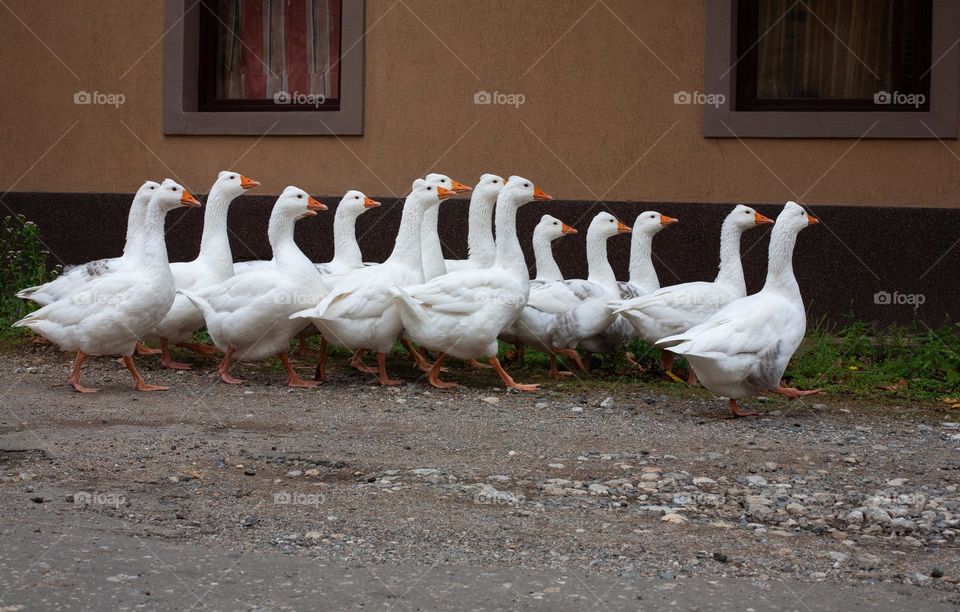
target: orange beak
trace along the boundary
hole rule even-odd
[[[180,203],[185,206],[198,207],[202,205],[188,190],[184,189],[183,193],[180,199]]]
[[[535,186],[534,193],[534,200],[548,201],[554,199],[539,188]]]
[[[576,234],[578,233],[576,229],[572,227],[565,224],[562,224],[562,233],[566,235],[569,234]]]
[[[633,231],[630,227],[619,221],[618,222],[618,227],[617,225],[618,233],[630,233]]]
[[[808,214],[808,224],[811,225],[819,224],[820,223],[818,219]]]
[[[364,204],[364,208],[375,208],[381,206],[379,202],[372,199],[368,197],[365,197]]]
[[[666,226],[678,223],[679,221],[678,219],[674,218],[664,215],[660,215],[660,224]]]
[[[459,193],[469,192],[473,190],[471,187],[465,184],[459,182],[455,180],[452,180],[452,188],[454,192]]]
[[[240,180],[241,188],[245,190],[250,189],[256,187],[260,185],[260,183],[245,176],[241,175]]]
[[[313,198],[308,196],[307,209],[306,216],[315,216],[318,211],[324,211],[328,209],[328,207],[322,203]]]
[[[436,186],[438,197],[442,200],[456,195],[456,192],[445,188],[440,186]]]
[[[774,222],[773,220],[757,212],[755,215],[755,223],[759,225],[762,224],[773,224]]]

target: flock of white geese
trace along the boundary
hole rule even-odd
[[[133,354],[159,352],[165,368],[189,369],[171,358],[169,345],[186,346],[202,353],[223,352],[217,373],[225,383],[243,383],[229,373],[233,362],[280,357],[290,386],[314,387],[324,380],[328,344],[350,350],[354,367],[376,375],[384,386],[400,383],[387,375],[385,357],[399,339],[436,388],[457,386],[440,378],[443,361],[450,356],[486,368],[475,359],[484,358],[509,388],[532,392],[538,385],[516,383],[497,359],[499,340],[535,348],[550,354],[550,376],[570,375],[557,369],[557,355],[567,358],[570,368],[588,370],[580,354],[621,352],[636,337],[663,349],[662,367],[672,378],[673,355],[683,355],[691,366],[689,379],[728,399],[733,416],[752,414],[737,405],[737,400],[767,390],[793,398],[815,392],[784,387],[780,377],[805,334],[806,316],[791,260],[798,232],[818,221],[797,204],[788,201],[773,226],[765,286],[748,297],[739,253],[742,232],[775,222],[744,205],[736,206],[721,225],[720,272],[713,282],[692,282],[661,288],[651,257],[653,236],[678,221],[654,211],[640,213],[632,229],[605,211],[593,217],[586,234],[587,279],[564,279],[552,253],[552,242],[577,230],[545,214],[532,235],[537,275],[531,280],[517,235],[516,218],[520,205],[552,199],[529,179],[484,174],[473,188],[436,173],[414,181],[405,202],[392,254],[381,264],[364,263],[355,235],[355,220],[380,204],[358,191],[347,191],[336,208],[333,233],[335,256],[329,263],[314,264],[294,241],[294,223],[328,208],[298,187],[287,187],[275,202],[268,225],[272,260],[234,263],[227,234],[228,208],[237,197],[260,184],[236,172],[221,171],[207,198],[199,255],[192,262],[168,262],[164,229],[165,214],[178,207],[202,205],[187,189],[172,180],[143,183],[130,205],[124,254],[72,268],[49,283],[21,290],[17,295],[42,306],[18,322],[77,357],[68,381],[79,393],[95,392],[80,383],[81,367],[87,355],[120,355],[140,391],[166,390],[145,382],[134,365]],[[469,191],[468,259],[444,259],[437,228],[440,202]],[[310,333],[322,335],[315,381],[299,377],[288,356],[292,339]],[[619,283],[607,257],[607,239],[632,231],[629,279]],[[192,342],[194,333],[205,327],[216,348]],[[376,354],[376,368],[363,364],[367,351]],[[141,342],[159,343],[160,350],[146,348]],[[432,364],[425,358],[423,348],[432,352]]]

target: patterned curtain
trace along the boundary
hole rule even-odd
[[[217,97],[231,99],[269,99],[280,91],[304,95],[324,95],[328,100],[339,97],[339,71],[341,0],[218,0],[219,36]]]
[[[892,89],[892,54],[898,42],[897,20],[912,9],[910,0],[806,0],[798,4],[791,0],[759,0],[758,33],[762,36],[758,45],[757,96],[762,99],[820,98],[825,99],[871,99],[875,91]]]

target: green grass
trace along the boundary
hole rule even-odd
[[[50,268],[47,263],[49,253],[44,247],[40,237],[38,227],[21,215],[5,217],[0,228],[0,280],[2,287],[0,294],[0,342],[7,344],[29,336],[29,331],[22,328],[11,328],[11,324],[37,308],[31,302],[15,297],[15,293],[21,289],[50,281],[60,273],[60,265]]]

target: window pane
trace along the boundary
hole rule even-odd
[[[215,38],[215,58],[204,58],[214,63],[211,70],[214,83],[206,85],[215,100],[243,100],[278,101],[282,104],[310,104],[337,99],[339,95],[339,76],[341,0],[207,0],[212,26],[205,31]]]
[[[739,107],[765,103],[776,108],[784,108],[775,101],[789,101],[795,106],[814,106],[815,101],[853,101],[873,105],[878,94],[882,105],[883,92],[905,96],[911,94],[927,94],[929,86],[930,22],[930,0],[741,0],[738,24],[742,29],[739,39],[742,79],[738,76]]]

